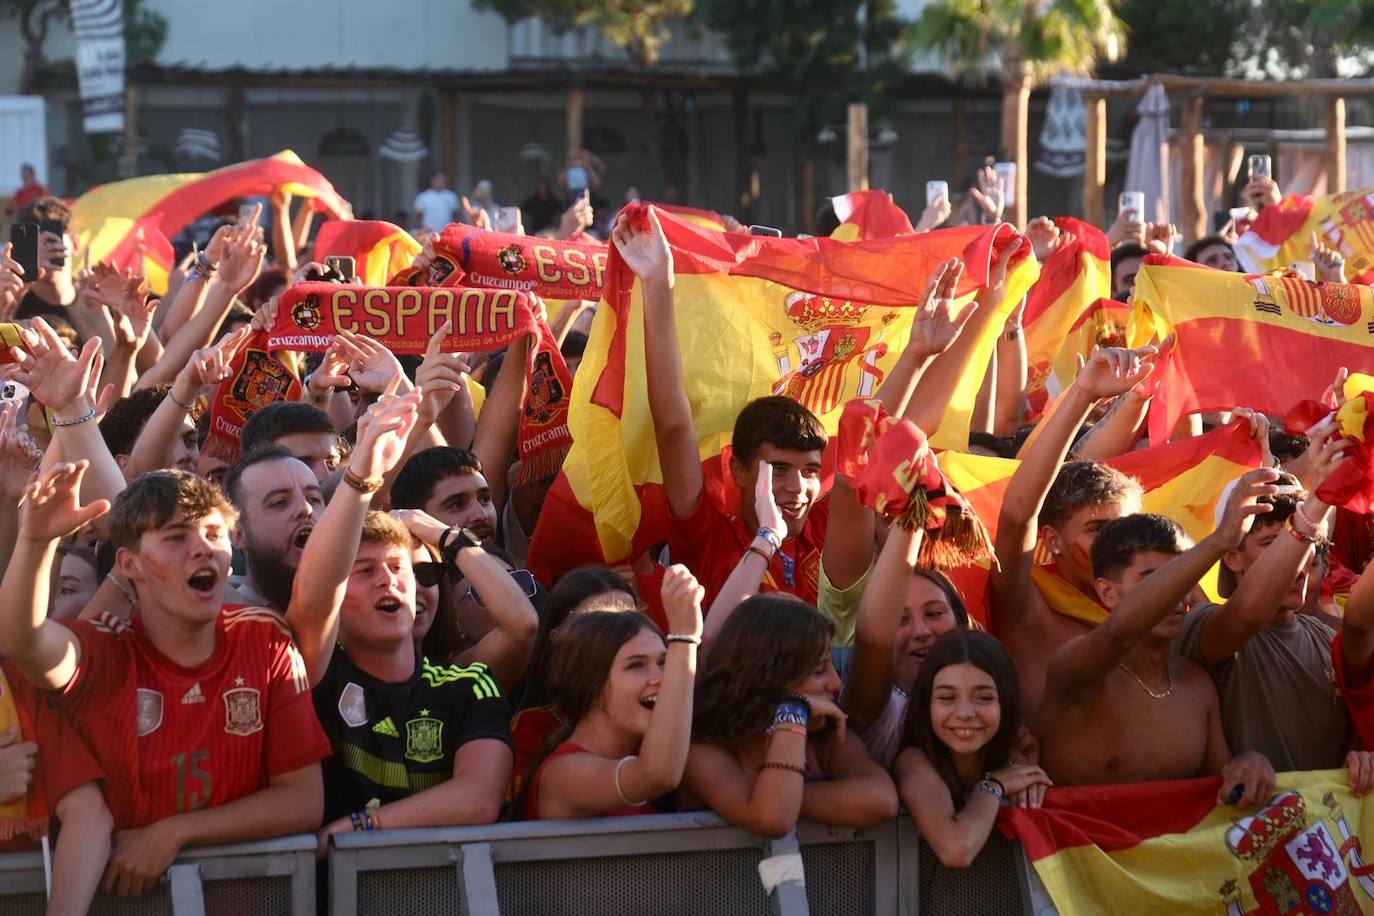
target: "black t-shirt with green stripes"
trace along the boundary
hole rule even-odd
[[[510,744],[508,705],[484,664],[438,666],[417,655],[416,673],[407,682],[385,683],[353,666],[343,649],[337,647],[327,672],[313,692],[314,707],[333,749],[333,757],[324,764],[325,824],[368,806],[388,803],[438,785],[452,777],[455,754],[464,743],[477,739],[494,739]]]

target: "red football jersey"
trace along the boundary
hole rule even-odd
[[[668,544],[672,562],[686,565],[705,590],[703,607],[707,609],[755,537],[756,529],[750,529],[740,517],[727,515],[718,508],[707,493],[703,491],[696,509],[687,519],[672,519]],[[813,605],[818,601],[821,554],[828,515],[829,498],[816,502],[807,514],[800,534],[784,543],[782,549],[776,553],[760,587],[760,592],[782,591],[790,593]]]
[[[77,672],[61,695],[74,723],[106,771],[106,795],[117,829],[137,828],[177,813],[224,804],[266,788],[270,779],[329,757],[329,745],[314,712],[304,663],[279,615],[262,608],[225,608],[218,617],[215,649],[208,660],[194,669],[184,669],[158,651],[149,640],[137,614],[130,621],[108,615],[68,624],[82,644]]]

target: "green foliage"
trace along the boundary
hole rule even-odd
[[[797,98],[796,120],[799,138],[811,144],[822,125],[842,123],[847,103],[864,101],[880,112],[885,90],[905,75],[908,63],[903,39],[906,23],[897,16],[895,0],[697,0],[697,16],[704,24],[722,34],[737,65],[745,71],[778,78],[804,89]]]
[[[995,72],[1005,83],[1027,78],[1037,81],[1057,73],[1090,73],[1100,58],[1115,59],[1125,38],[1121,21],[1115,16],[1113,0],[935,0],[923,12],[912,35],[916,47],[941,54],[952,69],[972,76]]]
[[[687,17],[692,13],[693,0],[473,0],[478,9],[491,9],[511,21],[537,15],[562,28],[596,26],[616,45],[623,48],[642,66],[650,66],[656,61],[659,47],[667,35],[667,25],[670,21]]]
[[[1367,57],[1374,40],[1374,3],[1369,0],[1254,0],[1250,18],[1240,36],[1237,69],[1244,75],[1278,78],[1331,77],[1338,75],[1338,65],[1345,61],[1348,70],[1368,69],[1358,58]]]
[[[1129,52],[1124,62],[1128,67],[1145,72],[1166,72],[1205,75],[1227,75],[1235,71],[1239,42],[1246,29],[1251,0],[1124,0],[1119,13],[1126,27]]]

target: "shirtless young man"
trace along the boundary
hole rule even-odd
[[[1050,658],[1038,718],[1042,747],[1041,764],[1057,785],[1098,784],[1182,778],[1220,773],[1224,779],[1217,802],[1261,803],[1273,787],[1274,770],[1260,754],[1251,750],[1233,757],[1223,734],[1217,691],[1201,665],[1178,656],[1170,646],[1181,628],[1187,595],[1206,571],[1239,543],[1251,518],[1272,509],[1258,498],[1274,493],[1277,473],[1267,468],[1245,474],[1231,493],[1216,531],[1190,549],[1186,533],[1172,520],[1153,514],[1133,515],[1110,522],[1101,529],[1091,551],[1098,595],[1111,614],[1100,626],[1063,644]]]
[[[1138,511],[1141,491],[1138,483],[1106,465],[1095,462],[1064,462],[1074,437],[1097,402],[1130,391],[1152,371],[1156,347],[1135,350],[1106,349],[1095,352],[1023,450],[1021,464],[1009,482],[999,518],[992,578],[991,628],[1012,654],[1018,673],[1024,707],[1032,728],[1044,683],[1047,660],[1060,645],[1089,631],[1090,623],[1071,615],[1064,598],[1098,610],[1089,553],[1097,530],[1108,521]],[[1042,541],[1054,557],[1053,579],[1062,586],[1063,596],[1046,595],[1033,575],[1036,544]]]

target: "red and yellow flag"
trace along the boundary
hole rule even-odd
[[[1325,245],[1339,252],[1347,259],[1346,276],[1353,282],[1374,283],[1374,189],[1364,188],[1318,198],[1307,196],[1288,195],[1277,205],[1266,206],[1234,246],[1244,269],[1253,273],[1266,273],[1275,269],[1287,270],[1295,261],[1311,260],[1311,234],[1315,232]]]
[[[280,186],[295,196],[314,200],[315,208],[337,218],[352,215],[348,204],[321,173],[305,165],[294,152],[287,150],[268,158],[246,161],[211,172],[151,175],[94,187],[73,204],[71,231],[77,236],[82,250],[89,252],[90,264],[109,260],[121,267],[137,267],[137,252],[146,248],[142,270],[154,291],[164,291],[172,257],[169,240],[196,218],[238,198],[267,195]]]
[[[1085,310],[1069,330],[1054,360],[1053,375],[1055,382],[1050,391],[1052,398],[1076,379],[1079,358],[1088,359],[1094,348],[1125,347],[1128,342],[1128,330],[1131,307],[1125,303],[1101,297]]]
[[[1008,227],[967,227],[883,241],[847,243],[826,239],[777,239],[713,231],[659,211],[674,260],[677,334],[703,462],[716,463],[730,440],[737,413],[751,399],[776,393],[794,398],[816,413],[833,435],[843,405],[852,398],[872,396],[906,345],[914,305],[922,296],[929,273],[948,257],[962,257],[967,266],[960,295],[968,295],[986,281],[992,260],[1016,234]],[[546,581],[583,562],[619,562],[666,538],[667,524],[645,378],[645,328],[642,297],[634,276],[612,246],[603,299],[574,386],[569,422],[574,444],[539,519],[529,563]],[[982,363],[967,370],[967,409],[969,413],[1001,324],[995,324]],[[1024,257],[1013,266],[1034,265],[1034,259]]]
[[[329,221],[320,226],[315,242],[315,260],[323,262],[326,257],[337,256],[353,257],[356,263],[357,284],[369,286],[385,286],[392,277],[409,266],[422,247],[408,232],[386,221],[363,221],[343,219]]]
[[[1228,484],[1247,471],[1261,465],[1261,447],[1249,434],[1248,421],[1237,420],[1200,436],[1132,452],[1107,460],[1107,464],[1138,480],[1145,491],[1141,510],[1167,516],[1178,522],[1195,542],[1214,530],[1217,504]],[[1020,463],[1016,460],[945,451],[938,458],[947,478],[966,498],[995,541],[1000,510],[1008,482]],[[1073,587],[1046,568],[1040,568],[1036,578],[1050,604],[1057,611],[1097,624],[1106,614],[1088,595],[1077,601]],[[950,573],[972,615],[985,625],[988,620],[987,567],[965,567]],[[1214,574],[1209,573],[1201,583],[1210,596],[1217,598]]]
[[[1198,412],[1246,407],[1281,416],[1297,401],[1316,397],[1329,383],[1335,367],[1366,368],[1374,364],[1374,298],[1369,287],[1347,284],[1315,283],[1295,275],[1247,276],[1208,268],[1157,263],[1151,255],[1137,276],[1131,334],[1135,345],[1173,333],[1177,340],[1155,371],[1158,383],[1150,414],[1150,436],[1153,441],[1164,441],[1181,417]]]
[[[840,224],[831,234],[831,238],[843,241],[854,241],[893,238],[916,234],[907,214],[893,200],[890,194],[882,190],[872,189],[836,196],[830,200]]]
[[[1019,840],[1045,891],[1060,914],[1130,916],[1216,916],[1308,916],[1374,913],[1374,869],[1364,857],[1361,836],[1368,838],[1374,823],[1374,796],[1357,799],[1349,789],[1345,771],[1280,773],[1275,794],[1257,809],[1217,804],[1219,778],[1051,789],[1041,809],[1004,808],[998,820],[1002,833]],[[1031,901],[1037,912],[1045,902],[1034,888]]]
[[[1052,390],[1060,390],[1072,382],[1076,369],[1070,356],[1067,373],[1060,359],[1066,340],[1095,302],[1111,294],[1110,246],[1103,231],[1076,219],[1061,216],[1053,221],[1062,232],[1060,244],[1045,261],[1039,280],[1029,292],[1022,325],[1027,349],[1028,380],[1027,391],[1032,416],[1039,416],[1053,397]],[[1049,383],[1052,374],[1057,378],[1057,387]]]

